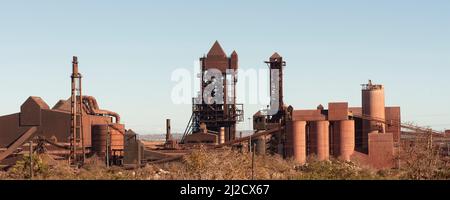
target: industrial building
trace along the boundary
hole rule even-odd
[[[82,77],[78,70],[78,59],[74,56],[72,66],[73,72],[71,77],[72,83],[72,96],[66,100],[61,100],[55,104],[52,108],[40,97],[30,97],[21,105],[20,112],[4,116],[0,116],[0,160],[2,164],[13,163],[31,147],[35,151],[40,149],[51,154],[59,156],[63,159],[68,159],[72,165],[78,165],[82,163],[87,156],[96,155],[103,158],[107,155],[112,163],[120,162],[124,155],[124,143],[125,125],[120,123],[120,115],[114,112],[100,109],[99,105],[94,97],[82,95],[81,81]]]
[[[193,98],[192,115],[181,142],[186,144],[193,143],[218,143],[219,139],[219,134],[223,133],[223,137],[225,142],[236,140],[236,124],[243,121],[243,104],[236,104],[236,90],[238,63],[238,54],[234,50],[229,58],[217,40],[206,56],[200,58],[201,68],[201,73],[199,74],[201,85],[198,98]],[[210,96],[220,98],[221,102],[214,102],[210,99],[205,99],[204,96],[207,86],[213,83],[213,81],[222,81],[221,88],[217,88],[211,92]],[[215,75],[213,70],[217,70],[221,75],[221,80]]]
[[[177,160],[201,145],[213,149],[220,149],[225,146],[229,146],[241,149],[245,147],[260,154],[278,154],[287,159],[293,158],[300,165],[307,163],[308,157],[314,156],[319,160],[340,159],[346,161],[353,161],[379,169],[397,167],[396,157],[400,150],[400,144],[406,129],[415,133],[448,138],[450,131],[445,133],[413,125],[402,123],[400,107],[385,105],[385,97],[384,86],[370,82],[362,85],[361,96],[361,107],[352,107],[346,102],[330,102],[326,109],[322,104],[313,109],[302,109],[294,108],[284,101],[284,96],[290,94],[283,91],[286,62],[280,54],[275,53],[265,62],[270,70],[270,104],[267,109],[259,111],[253,115],[253,135],[236,137],[236,125],[244,119],[244,106],[236,102],[236,87],[239,64],[238,55],[235,50],[228,56],[217,40],[206,56],[200,58],[201,66],[199,96],[192,101],[192,113],[181,140],[172,137],[170,118],[166,122],[166,140],[164,145],[146,146],[132,130],[126,130],[118,113],[101,109],[95,97],[82,95],[82,76],[79,72],[77,56],[72,59],[71,96],[66,100],[60,100],[52,108],[40,97],[30,97],[21,105],[20,112],[0,117],[0,165],[12,165],[23,155],[32,152],[45,152],[67,161],[74,167],[82,166],[86,158],[96,155],[105,161],[107,165],[120,165],[126,167],[139,167],[147,163],[159,163]],[[208,87],[214,85],[213,91]]]

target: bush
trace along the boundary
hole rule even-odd
[[[299,175],[295,178],[303,180],[368,180],[379,179],[384,178],[379,175],[368,169],[358,167],[358,166],[351,162],[345,162],[337,160],[323,161],[318,161],[313,157],[309,159],[308,164],[307,164],[298,168]]]

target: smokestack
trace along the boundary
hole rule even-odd
[[[171,129],[171,121],[172,120],[168,119],[166,121],[166,142],[170,140],[172,140]]]
[[[77,56],[73,56],[73,63],[72,61],[73,67],[73,75],[77,75],[79,74],[78,67],[78,60]]]

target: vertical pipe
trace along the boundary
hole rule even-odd
[[[250,136],[249,139],[249,152],[252,153],[252,136]]]
[[[29,149],[30,153],[29,151],[30,163],[30,179],[33,179],[34,173],[34,169],[33,171],[34,166],[33,161],[33,142],[34,141],[30,140],[29,145]]]
[[[225,142],[225,128],[223,127],[220,128],[219,137],[219,144],[224,144]]]
[[[84,141],[84,137],[83,120],[83,111],[82,106],[81,106],[83,102],[82,85],[82,78],[80,74],[79,79],[79,94],[80,108],[78,108],[80,111],[80,129],[79,127],[80,132],[80,136],[82,152],[82,160],[83,164],[86,158],[86,155]]]
[[[253,146],[252,157],[252,180],[254,180],[255,170],[255,156],[256,146]]]
[[[108,169],[110,165],[109,156],[109,144],[110,130],[109,123],[107,126],[107,135],[105,143],[106,141],[106,151],[105,149],[106,153],[105,151],[106,160],[105,158],[106,162],[106,166]]]

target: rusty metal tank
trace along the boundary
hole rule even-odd
[[[312,148],[312,153],[314,153],[317,155],[317,159],[321,161],[328,160],[329,158],[330,153],[329,136],[329,125],[330,125],[329,121],[316,121],[311,123],[311,131],[310,129]]]
[[[339,132],[339,147],[338,158],[345,161],[350,161],[350,159],[354,152],[355,148],[355,124],[354,120],[344,120],[338,122]]]
[[[362,94],[362,115],[379,120],[385,120],[386,116],[385,109],[385,100],[384,85],[374,85],[370,80],[368,84],[363,85]],[[384,123],[381,123],[373,120],[371,121],[367,120],[363,120],[363,149],[367,149],[368,141],[368,134],[373,131],[379,131],[380,133],[384,133],[386,128]]]
[[[124,144],[124,135],[122,132],[124,129],[124,125],[118,124],[113,124],[109,125],[94,125],[92,128],[92,152],[100,157],[104,157],[109,150],[110,155],[119,156],[123,154]]]
[[[305,164],[306,162],[306,122],[304,121],[293,121],[292,124],[292,151],[293,157],[296,162],[300,164]]]
[[[108,125],[96,125],[92,127],[92,153],[93,153],[100,157],[104,157],[106,153],[107,149],[107,144],[109,132],[109,128]]]

